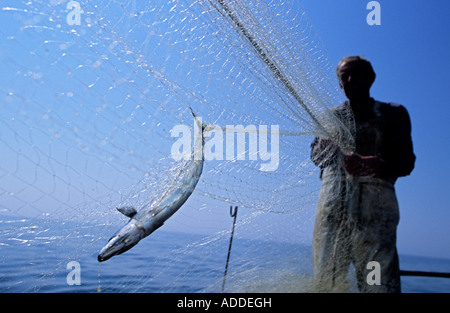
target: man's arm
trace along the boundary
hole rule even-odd
[[[331,140],[329,139],[318,138],[316,137],[311,145],[311,159],[316,166],[323,168],[329,165],[335,158],[339,150],[338,146]]]
[[[399,105],[391,106],[389,108],[390,112],[386,116],[388,125],[391,126],[387,129],[388,133],[385,136],[385,145],[382,156],[360,156],[356,154],[348,154],[344,156],[344,161],[347,172],[353,175],[368,175],[395,180],[399,177],[409,175],[413,170],[415,162],[415,158],[411,136],[411,124],[408,112],[403,106]]]
[[[398,105],[393,107],[395,113],[391,123],[396,126],[392,128],[392,134],[390,134],[390,145],[384,150],[384,157],[385,161],[380,174],[385,177],[392,177],[396,178],[409,175],[412,171],[414,169],[416,157],[413,151],[413,145],[411,135],[411,123],[409,115],[405,107],[400,105]]]

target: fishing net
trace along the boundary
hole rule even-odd
[[[295,1],[114,1],[7,1],[1,3],[0,58],[3,67],[0,76],[1,117],[0,122],[0,212],[2,216],[0,270],[0,289],[6,291],[96,291],[100,283],[104,291],[220,291],[232,220],[229,216],[230,206],[239,206],[239,211],[227,286],[227,291],[298,291],[300,282],[310,278],[310,252],[301,245],[310,245],[312,222],[320,184],[318,167],[310,161],[310,144],[315,136],[331,137],[345,150],[351,148],[350,129],[327,110],[342,100],[323,45],[301,7]],[[140,207],[161,196],[175,178],[183,159],[175,157],[173,147],[181,135],[173,130],[180,125],[187,126],[193,137],[194,123],[190,109],[207,124],[215,126],[206,139],[207,157],[198,186],[183,207],[158,230],[131,250],[100,265],[96,261],[97,253],[110,237],[127,219],[115,209],[124,206]],[[66,266],[71,260],[81,264],[81,286],[67,286],[66,277],[70,270]],[[288,252],[279,243],[291,245]],[[175,233],[196,234],[193,238]]]

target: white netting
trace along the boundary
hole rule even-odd
[[[262,159],[260,154],[252,157],[248,133],[244,160],[238,159],[235,145],[225,146],[226,131],[214,134],[224,138],[222,159],[206,161],[200,181],[190,199],[164,226],[168,230],[193,231],[211,235],[208,240],[168,248],[174,257],[167,256],[162,266],[178,273],[175,277],[157,278],[167,283],[160,290],[182,290],[183,282],[192,278],[192,271],[178,266],[195,253],[197,258],[215,257],[217,248],[227,250],[230,222],[228,216],[229,204],[237,205],[242,212],[237,233],[260,240],[279,239],[309,243],[301,229],[306,222],[310,223],[320,185],[317,168],[310,162],[310,145],[314,134],[341,127],[337,122],[324,117],[324,111],[341,100],[320,40],[297,2],[263,1],[18,1],[1,2],[0,59],[3,66],[0,75],[0,144],[2,153],[0,165],[0,211],[17,219],[2,224],[1,261],[4,267],[18,257],[18,248],[43,249],[41,266],[22,270],[37,273],[38,280],[24,285],[23,290],[42,290],[51,278],[67,272],[64,265],[70,260],[96,260],[96,253],[124,220],[114,209],[126,205],[141,206],[162,194],[173,178],[180,163],[171,156],[171,148],[175,140],[170,131],[177,125],[194,126],[189,105],[206,124],[216,124],[224,130],[226,126],[267,126],[267,148],[271,159]],[[143,272],[138,280],[131,274],[121,273],[122,291],[145,291],[156,278]],[[156,233],[121,257],[136,258],[151,267],[151,252],[138,247],[159,239]],[[270,153],[275,136],[271,132],[277,125],[279,129],[279,154]],[[277,164],[273,170],[262,171],[261,166],[272,161]],[[212,273],[207,270],[194,277],[208,277]],[[263,257],[252,261],[256,264],[268,263]],[[242,256],[243,263],[248,265],[252,256]],[[26,265],[33,261],[21,259]],[[346,138],[345,127],[340,133]]]

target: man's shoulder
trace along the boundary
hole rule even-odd
[[[407,113],[407,111],[406,107],[401,104],[394,102],[386,102],[375,100],[375,108],[378,107],[381,112],[384,113],[392,113],[403,114]]]
[[[347,100],[338,105],[331,108],[331,111],[334,113],[340,113],[345,111],[349,111],[350,107]]]
[[[378,104],[378,109],[375,109],[375,113],[390,122],[399,125],[405,125],[410,124],[410,117],[406,107],[401,104],[393,102],[384,102],[376,101]]]

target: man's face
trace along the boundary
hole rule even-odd
[[[367,98],[370,94],[369,91],[372,84],[372,80],[371,73],[367,66],[363,63],[355,61],[350,61],[344,63],[340,66],[338,71],[338,75],[340,82],[340,87],[344,90],[345,94],[349,100],[358,100]]]

